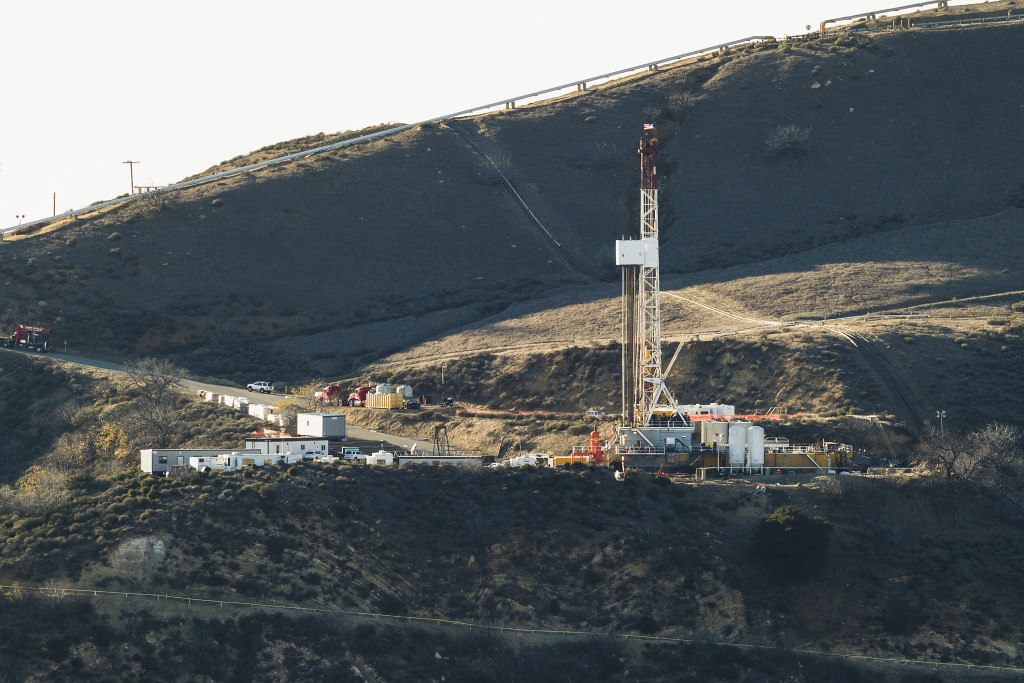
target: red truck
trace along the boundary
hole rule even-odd
[[[351,406],[365,406],[367,394],[371,392],[374,388],[366,386],[368,387],[360,387],[351,393],[348,398],[347,404]]]
[[[346,405],[344,389],[338,385],[329,385],[320,390],[315,393],[315,403],[318,405],[322,404],[333,405]]]
[[[3,339],[3,346],[7,348],[14,348],[40,352],[44,353],[49,350],[49,345],[52,334],[51,330],[41,327],[16,324],[14,326],[15,332],[8,337]]]

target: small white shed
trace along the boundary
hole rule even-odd
[[[394,462],[394,454],[390,452],[381,450],[373,453],[366,457],[366,465],[374,465],[391,466]]]
[[[345,414],[323,413],[297,413],[297,434],[304,436],[321,437],[336,440],[344,439],[346,435],[346,418]]]

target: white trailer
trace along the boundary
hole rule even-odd
[[[323,413],[298,413],[297,418],[297,434],[301,436],[328,438],[335,441],[344,439],[346,435],[346,418],[345,414]]]
[[[256,453],[247,453],[231,452],[233,453],[213,456],[200,456],[189,458],[190,467],[199,471],[230,471],[246,467],[259,467],[280,464],[291,464],[302,460],[302,454],[293,454],[271,455]]]
[[[243,449],[232,451],[225,449],[141,449],[140,454],[140,467],[143,472],[152,473],[164,473],[176,466],[188,466],[191,458],[196,457],[210,457],[232,452],[243,453],[259,453],[258,449]]]

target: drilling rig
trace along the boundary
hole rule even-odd
[[[622,268],[622,420],[604,456],[615,469],[623,469],[627,458],[634,465],[648,467],[675,463],[678,455],[689,452],[694,428],[690,421],[682,412],[665,383],[662,364],[659,260],[658,185],[657,166],[658,142],[653,124],[645,124],[639,148],[641,179],[640,238],[616,240],[616,264]]]

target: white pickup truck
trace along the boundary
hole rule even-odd
[[[261,381],[247,384],[247,391],[257,391],[260,393],[271,393],[274,388],[273,382]]]

